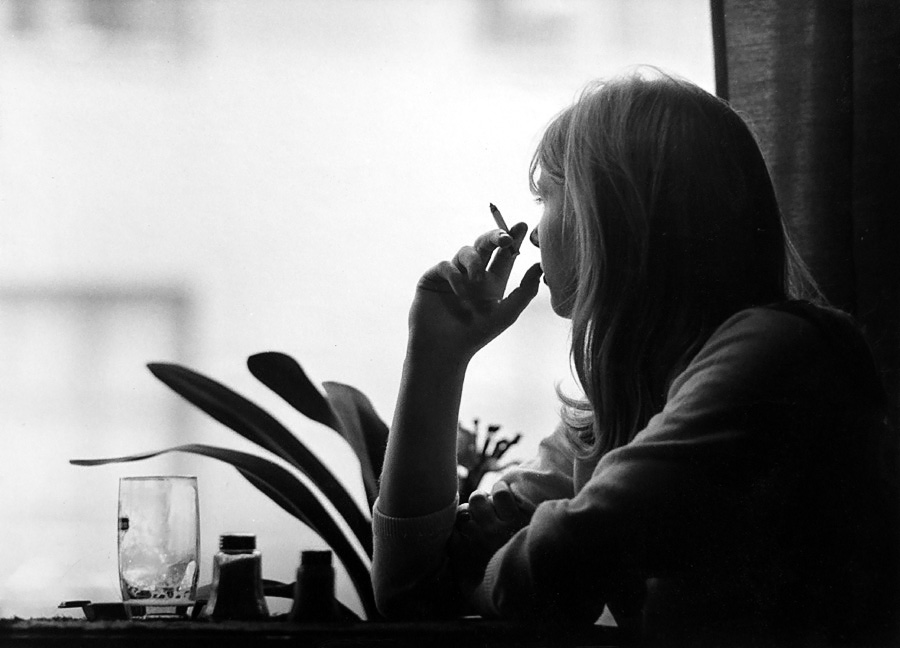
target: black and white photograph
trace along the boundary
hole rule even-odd
[[[896,646],[900,636],[900,3],[885,0],[0,0],[0,646],[256,645],[530,648],[635,646]]]

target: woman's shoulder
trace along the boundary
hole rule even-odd
[[[849,314],[832,307],[816,304],[803,300],[786,300],[765,305],[753,307],[737,312],[729,318],[716,330],[716,335],[733,328],[750,329],[762,327],[778,333],[790,335],[808,335],[816,333],[828,338],[841,337],[855,337],[860,334],[855,321]]]
[[[731,348],[735,351],[765,357],[773,353],[784,361],[813,352],[829,354],[839,352],[847,354],[865,354],[867,350],[866,344],[853,319],[847,314],[836,309],[798,300],[791,300],[746,309],[734,314],[719,326],[702,349],[707,352]]]
[[[840,311],[802,301],[786,301],[764,306],[750,308],[734,314],[719,326],[696,355],[687,368],[673,383],[671,395],[687,385],[701,380],[708,384],[719,383],[731,390],[737,384],[759,388],[809,387],[822,380],[852,375],[865,382],[866,389],[877,390],[877,378],[870,352],[853,319]]]
[[[854,320],[847,314],[834,308],[823,306],[800,300],[788,300],[741,310],[724,321],[716,330],[711,338],[736,331],[745,333],[760,332],[767,332],[771,335],[795,337],[813,335],[827,332],[838,332],[842,335],[852,335],[856,330]]]

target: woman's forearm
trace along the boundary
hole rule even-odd
[[[508,233],[498,229],[480,235],[474,245],[461,248],[452,261],[444,261],[427,271],[419,281],[409,316],[409,340],[400,391],[386,451],[378,508],[381,513],[396,518],[418,517],[444,509],[454,500],[458,488],[456,454],[459,405],[468,362],[475,353],[511,325],[537,292],[541,271],[538,263],[529,268],[518,287],[502,300],[510,272],[527,229],[524,223],[518,223]]]
[[[456,453],[458,414],[467,361],[456,355],[442,353],[435,349],[416,348],[412,342],[408,348],[403,370],[400,391],[387,446],[379,496],[379,508],[382,513],[396,517],[414,517],[431,513],[447,506],[455,497],[458,487]]]

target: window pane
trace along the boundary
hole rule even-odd
[[[110,287],[134,298],[97,307],[70,300],[0,302],[0,347],[4,357],[2,428],[7,449],[0,459],[0,487],[11,494],[24,479],[32,494],[0,501],[0,516],[9,530],[0,552],[26,557],[27,569],[0,572],[0,615],[51,615],[62,598],[117,599],[113,519],[117,476],[175,469],[200,476],[202,533],[201,582],[207,582],[218,533],[257,532],[269,579],[292,580],[299,550],[320,542],[249,486],[231,468],[194,457],[93,469],[70,467],[67,458],[144,451],[183,441],[249,447],[241,438],[187,407],[146,372],[147,361],[181,361],[245,393],[307,439],[362,501],[362,489],[352,454],[341,441],[296,414],[248,375],[244,358],[260,350],[282,350],[296,357],[314,380],[344,381],[366,392],[383,418],[390,421],[404,352],[407,308],[419,274],[493,225],[486,205],[494,201],[509,220],[535,224],[539,214],[528,191],[527,165],[542,128],[589,80],[640,63],[655,64],[712,89],[714,76],[707,0],[266,0],[0,0],[0,286],[21,294]],[[498,423],[525,436],[509,457],[526,457],[556,424],[555,383],[570,385],[566,323],[554,316],[543,291],[514,327],[481,353],[470,368],[460,417]],[[148,288],[177,286],[184,302],[139,298]],[[526,245],[512,281],[539,256]],[[97,517],[75,519],[76,502],[90,502]],[[357,605],[343,574],[337,586],[346,604]]]

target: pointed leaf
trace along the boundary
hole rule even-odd
[[[332,406],[340,418],[344,437],[354,450],[359,458],[369,504],[373,505],[378,493],[378,480],[382,469],[388,434],[388,427],[377,414],[368,398],[358,390],[348,385],[336,382],[325,382],[323,384]]]
[[[152,363],[147,365],[154,375],[184,398],[217,420],[238,433],[291,463],[312,480],[343,517],[367,551],[371,556],[371,524],[354,499],[328,468],[298,439],[277,420],[264,410],[236,392],[216,381],[179,365],[164,363]]]
[[[264,352],[248,357],[248,366],[251,373],[299,411],[310,418],[324,424],[338,432],[350,445],[359,460],[361,475],[370,507],[375,503],[387,434],[387,428],[374,411],[368,399],[359,391],[346,385],[331,382],[323,384],[329,397],[324,397],[308,378],[297,361],[287,354],[276,352]]]
[[[249,370],[255,377],[298,411],[313,420],[323,424],[340,433],[340,421],[328,400],[309,379],[298,362],[289,355],[278,352],[263,352],[249,356],[247,363]]]
[[[187,444],[161,450],[110,458],[94,459],[70,459],[71,464],[81,466],[95,466],[144,460],[172,452],[186,452],[210,457],[230,464],[236,468],[246,477],[248,472],[254,479],[248,479],[279,506],[321,535],[331,544],[331,538],[326,538],[320,527],[324,522],[327,526],[335,524],[326,511],[324,517],[314,518],[309,515],[310,511],[317,512],[324,509],[316,496],[300,481],[284,468],[267,459],[239,451],[200,444]],[[356,537],[368,556],[372,555],[372,543],[371,526],[369,532],[361,538]]]
[[[315,526],[308,518],[304,512],[302,507],[292,501],[278,489],[272,487],[266,482],[260,479],[252,473],[246,470],[236,467],[242,476],[265,495],[273,502],[289,514],[293,516],[314,530],[316,530]]]
[[[363,562],[344,533],[312,491],[283,467],[269,460],[239,451],[199,444],[188,444],[153,452],[148,452],[112,458],[84,460],[70,460],[71,465],[94,466],[143,460],[170,452],[186,452],[214,458],[232,465],[255,486],[262,486],[261,490],[268,496],[278,493],[274,501],[311,528],[327,542],[345,567],[356,588],[368,616],[377,615],[368,567]]]
[[[88,467],[139,461],[174,452],[183,452],[201,455],[220,460],[233,466],[246,477],[248,474],[255,479],[257,475],[280,475],[274,478],[283,485],[294,481],[303,484],[282,467],[267,459],[239,451],[200,444],[186,444],[161,450],[134,454],[117,457],[96,459],[71,459],[69,464]],[[290,500],[284,493],[269,485],[267,480],[258,479],[264,487],[260,490],[282,508],[321,535],[316,522],[307,517],[300,504],[306,504],[306,501],[295,502]],[[255,486],[257,481],[250,480]]]

